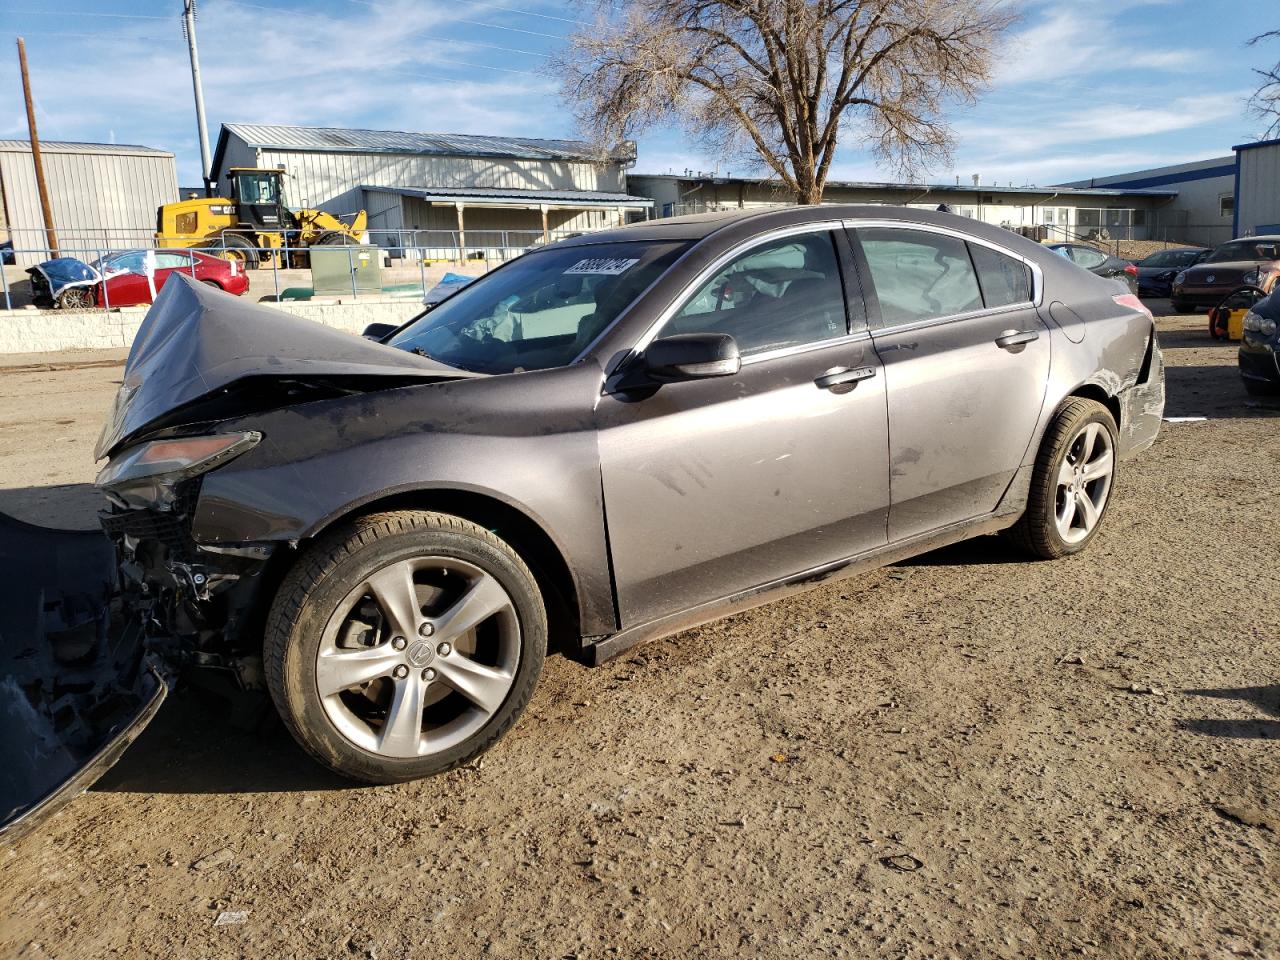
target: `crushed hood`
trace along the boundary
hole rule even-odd
[[[295,378],[376,377],[430,381],[484,376],[444,365],[430,359],[337,330],[272,307],[247,302],[176,273],[163,288],[138,331],[126,363],[123,380],[94,454],[97,459],[109,455],[125,440],[139,434],[175,410],[209,396],[240,380],[257,377]]]

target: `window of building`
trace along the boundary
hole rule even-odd
[[[1232,217],[1234,214],[1234,195],[1225,195],[1219,197],[1220,216],[1225,217]]]

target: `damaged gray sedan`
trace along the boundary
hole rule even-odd
[[[100,445],[103,535],[48,531],[5,520],[3,637],[13,792],[3,798],[6,830],[52,808],[106,767],[147,720],[183,668],[223,670],[246,687],[266,687],[295,739],[322,764],[356,780],[385,783],[423,777],[471,760],[502,736],[526,707],[549,649],[597,664],[638,642],[969,537],[1002,531],[1031,557],[1054,558],[1081,551],[1098,534],[1114,494],[1118,463],[1154,442],[1164,404],[1163,367],[1151,316],[1134,296],[1024,238],[965,218],[901,208],[828,206],[662,220],[576,237],[508,262],[401,327],[354,337],[183,281],[167,284],[139,333]]]

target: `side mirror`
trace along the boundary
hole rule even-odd
[[[382,323],[374,323],[367,326],[362,333],[362,337],[376,341],[380,341],[398,328],[396,324]]]
[[[701,333],[675,335],[653,340],[642,355],[642,367],[651,380],[661,383],[729,376],[739,373],[741,362],[738,346],[732,336],[726,334]]]

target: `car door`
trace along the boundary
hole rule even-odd
[[[184,272],[190,275],[192,266],[192,259],[188,254],[173,252],[161,252],[157,251],[155,255],[155,269],[154,284],[157,295],[164,285],[174,273]]]
[[[891,503],[888,535],[891,543],[993,511],[1023,460],[1043,406],[1049,369],[1050,337],[1034,306],[1038,285],[1035,265],[1005,250],[937,228],[854,224],[851,233],[864,277],[873,341],[884,368],[888,399]]]
[[[151,303],[150,287],[145,271],[145,260],[143,251],[132,251],[114,256],[104,264],[106,276],[104,304],[113,307],[130,306]]]
[[[618,392],[607,382],[598,407],[599,446],[609,541],[622,627],[631,627],[828,563],[885,543],[888,502],[888,449],[884,379],[866,327],[864,308],[849,270],[847,239],[828,228],[807,228],[758,237],[720,258],[694,281],[659,323],[656,335],[715,332],[733,335],[743,356],[740,372],[731,376],[666,384],[648,391]]]

